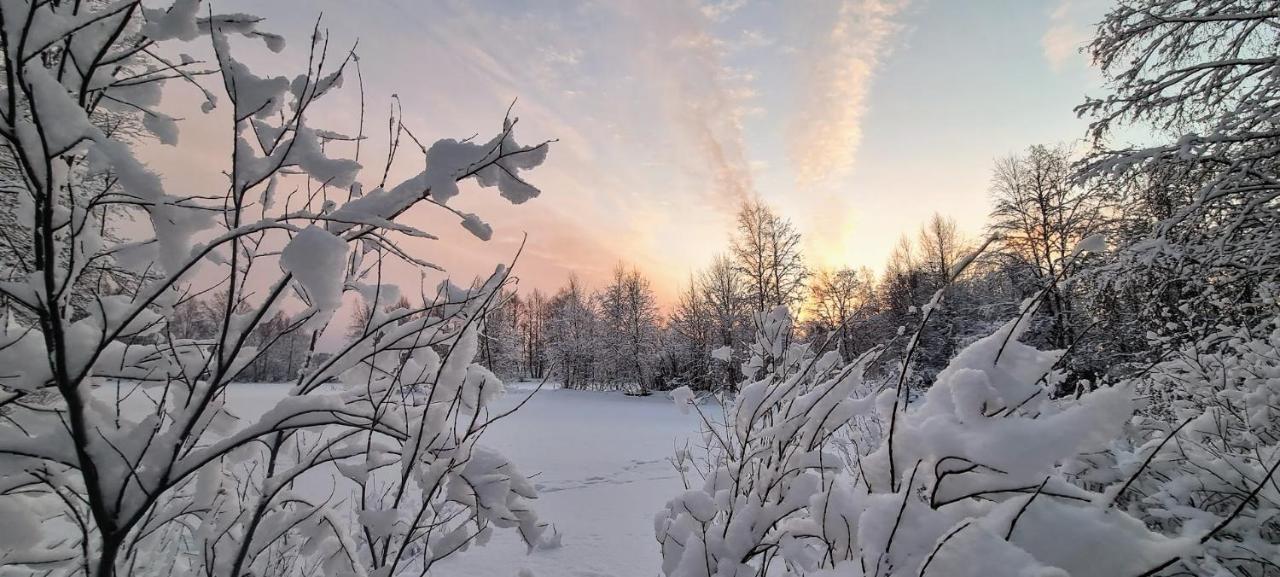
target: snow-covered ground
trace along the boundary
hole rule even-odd
[[[659,551],[653,536],[653,516],[674,496],[684,490],[680,478],[668,460],[677,446],[699,444],[697,415],[681,413],[666,394],[632,398],[619,393],[544,389],[513,415],[495,424],[485,435],[483,443],[504,453],[526,474],[532,476],[541,496],[534,502],[541,518],[553,524],[562,537],[561,548],[528,552],[513,531],[498,531],[486,546],[472,549],[439,563],[431,574],[448,577],[514,577],[523,568],[540,577],[652,577],[660,573]],[[229,407],[241,418],[253,419],[287,391],[285,384],[242,384],[231,387]],[[515,405],[533,389],[531,384],[514,384],[493,409],[501,412]],[[708,406],[703,410],[718,416],[719,408]]]
[[[512,417],[497,424],[486,436],[485,444],[504,452],[527,474],[539,473],[534,479],[540,493],[536,503],[540,515],[563,534],[562,548],[528,553],[514,533],[498,533],[486,547],[470,551],[441,563],[436,573],[443,576],[507,577],[526,567],[539,577],[653,577],[660,573],[660,556],[653,534],[653,516],[684,487],[668,459],[677,445],[699,443],[696,415],[682,415],[665,393],[641,398],[615,393],[544,389]],[[514,385],[498,410],[517,402],[524,394]]]

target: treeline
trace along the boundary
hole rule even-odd
[[[253,358],[239,373],[237,380],[248,382],[286,382],[295,379],[306,364],[312,345],[312,337],[296,329],[307,319],[302,315],[291,315],[281,311],[277,311],[259,323],[245,337],[245,355]],[[183,300],[173,308],[173,313],[167,322],[172,338],[200,343],[209,349],[221,335],[228,309],[226,292],[219,292],[204,298],[192,298]],[[231,313],[233,317],[246,314],[252,310],[246,301],[238,301]]]
[[[569,388],[615,387],[646,391],[663,383],[659,360],[665,337],[662,320],[650,282],[636,270],[619,264],[615,269],[610,282],[599,290],[589,290],[575,277],[570,277],[567,285],[551,296],[535,290],[523,296],[511,291],[504,293],[502,302],[490,309],[486,318],[479,359],[482,364],[504,379],[528,378],[532,379],[555,378]]]
[[[995,162],[989,189],[990,209],[986,229],[965,235],[951,218],[936,213],[912,233],[903,235],[878,274],[868,269],[808,267],[801,248],[803,237],[792,223],[758,200],[741,205],[727,250],[690,277],[667,312],[659,309],[650,281],[634,268],[619,263],[605,287],[591,288],[572,276],[558,292],[504,292],[486,315],[479,356],[485,366],[506,380],[551,378],[570,388],[619,388],[641,392],[684,386],[704,390],[731,387],[741,381],[758,312],[784,304],[799,314],[793,339],[827,346],[847,361],[875,347],[882,348],[870,369],[877,378],[897,377],[905,347],[938,290],[946,289],[945,306],[933,307],[909,365],[909,384],[928,384],[956,352],[1019,314],[1028,298],[1038,301],[1023,340],[1037,347],[1071,350],[1062,363],[1067,377],[1059,386],[1065,392],[1139,371],[1184,345],[1212,335],[1223,326],[1250,326],[1263,318],[1266,308],[1246,304],[1265,297],[1276,273],[1265,266],[1269,252],[1249,249],[1268,238],[1255,217],[1228,220],[1233,204],[1196,214],[1185,207],[1213,173],[1162,169],[1115,176],[1080,177],[1087,167],[1062,146],[1036,146]],[[309,344],[290,327],[297,320],[280,311],[249,334],[248,343],[258,354],[239,376],[247,382],[289,381],[303,365]],[[224,296],[184,300],[171,321],[177,338],[212,339],[227,308]],[[1171,234],[1199,241],[1188,246],[1208,252],[1210,240],[1253,251],[1248,258],[1199,258],[1186,247],[1175,253],[1150,238]],[[349,333],[362,331],[371,311],[360,304],[351,319]],[[1075,250],[1084,239],[1107,240],[1085,254]],[[393,308],[409,308],[403,297]]]
[[[536,290],[523,295],[510,292],[487,316],[480,361],[504,379],[553,377],[569,388],[619,388],[641,392],[687,385],[703,388],[728,385],[739,379],[740,348],[751,333],[751,311],[800,302],[807,293],[806,281],[809,275],[800,250],[801,236],[790,223],[759,202],[742,205],[730,255],[717,256],[709,269],[694,276],[673,311],[665,315],[659,309],[650,281],[634,268],[619,263],[606,285],[593,291],[571,276],[566,286],[550,296]],[[710,351],[727,347],[735,351],[730,357],[713,358]]]
[[[1023,341],[1038,347],[1071,350],[1062,363],[1067,377],[1060,386],[1064,392],[1137,371],[1180,345],[1213,332],[1216,320],[1229,316],[1246,325],[1251,308],[1230,305],[1263,289],[1268,275],[1244,268],[1213,282],[1186,277],[1195,260],[1141,257],[1133,251],[1194,194],[1195,182],[1169,180],[1169,173],[1081,178],[1085,165],[1065,146],[1036,145],[994,163],[989,190],[990,210],[985,230],[965,234],[950,217],[936,213],[911,234],[903,234],[879,275],[865,268],[817,269],[806,264],[799,230],[759,200],[742,203],[727,250],[691,276],[669,312],[659,312],[649,281],[635,269],[619,264],[607,286],[592,291],[574,277],[556,293],[511,294],[488,316],[482,361],[504,379],[551,377],[572,388],[666,389],[687,385],[699,390],[726,387],[741,380],[757,313],[783,304],[800,313],[794,339],[823,344],[849,361],[874,347],[883,347],[870,369],[883,378],[897,377],[908,335],[914,334],[936,293],[946,288],[945,305],[932,309],[909,365],[909,384],[929,383],[957,351],[1018,315],[1029,298],[1038,303]],[[1210,218],[1200,223],[1205,228],[1219,226]],[[1188,297],[1209,308],[1189,307]],[[1087,239],[1093,251],[1076,250]]]

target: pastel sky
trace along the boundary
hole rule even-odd
[[[726,249],[734,205],[741,199],[756,194],[793,220],[805,237],[808,260],[815,266],[880,266],[901,233],[914,231],[935,210],[953,216],[968,235],[980,235],[988,205],[987,190],[992,161],[1036,143],[1074,142],[1086,127],[1071,111],[1086,95],[1099,93],[1098,78],[1079,51],[1106,6],[1105,0],[818,0],[789,2],[757,0],[525,0],[515,1],[317,0],[310,2],[219,0],[218,11],[246,10],[267,18],[266,28],[292,41],[280,58],[248,46],[242,60],[268,62],[266,72],[295,74],[305,66],[307,35],[321,12],[335,52],[358,40],[366,95],[365,181],[376,181],[386,147],[386,116],[393,93],[400,96],[408,126],[423,139],[492,135],[513,98],[522,142],[558,138],[547,163],[529,176],[544,194],[524,205],[513,207],[488,190],[468,192],[450,203],[484,217],[495,229],[493,241],[481,242],[465,232],[454,217],[441,211],[415,211],[407,217],[443,239],[410,243],[412,251],[465,280],[511,258],[526,233],[529,239],[518,269],[522,288],[556,289],[571,272],[595,285],[621,260],[650,275],[662,301],[669,302],[689,274]],[[216,187],[225,137],[211,121],[189,118],[184,138],[195,138],[210,150],[207,159],[174,150],[148,150],[152,164],[183,167],[165,174],[171,186]],[[350,81],[311,124],[349,134],[357,131],[359,92]],[[402,175],[420,169],[417,159],[404,159],[394,170]]]

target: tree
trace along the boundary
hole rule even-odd
[[[610,282],[594,294],[592,298],[599,314],[598,321],[600,343],[599,376],[604,382],[637,385],[638,375],[626,350],[629,339],[627,300],[626,296],[627,270],[621,262],[615,266]]]
[[[709,303],[691,275],[688,283],[679,295],[674,308],[667,320],[666,329],[662,333],[662,343],[661,352],[663,356],[665,379],[674,386],[689,385],[697,389],[708,388],[711,368],[709,351],[713,349],[714,325]]]
[[[959,277],[953,279],[954,270],[969,250],[960,236],[953,219],[935,213],[919,230],[917,242],[917,253],[921,259],[918,266],[923,274],[923,288],[929,296],[950,285],[952,296],[948,303],[957,302],[956,293],[963,291]],[[930,322],[923,332],[924,343],[917,358],[920,364],[931,374],[944,368],[959,344],[957,337],[967,319],[961,319],[949,304],[934,312]],[[914,304],[921,306],[929,306],[922,301]]]
[[[283,312],[277,311],[273,316],[258,325],[247,340],[246,345],[255,348],[255,359],[245,371],[241,373],[242,377],[251,382],[283,382],[292,378],[290,367],[292,359],[279,355],[283,352],[292,353],[293,349],[288,349],[277,345],[282,338],[287,344],[293,332],[289,327],[289,320]]]
[[[736,228],[731,245],[735,269],[746,281],[749,287],[752,305],[755,310],[765,310],[772,296],[772,275],[770,270],[769,249],[769,229],[773,216],[769,208],[758,201],[745,201],[739,206],[736,218]]]
[[[711,347],[715,349],[730,348],[732,352],[728,361],[717,361],[712,363],[711,379],[715,387],[731,388],[740,377],[740,362],[744,360],[745,346],[751,334],[751,310],[753,306],[748,287],[730,259],[723,255],[717,255],[700,278],[700,289],[712,319]]]
[[[190,297],[175,304],[173,308],[174,313],[167,322],[169,333],[179,339],[212,339],[217,333],[219,308],[214,298],[205,299]]]
[[[1276,385],[1260,375],[1276,374],[1280,367],[1280,327],[1273,318],[1260,328],[1232,331],[1221,346],[1190,345],[1128,382],[1146,401],[1135,417],[1135,433],[1119,457],[1147,463],[1134,475],[1129,489],[1115,496],[1117,507],[1127,508],[1149,525],[1170,534],[1196,533],[1204,547],[1202,553],[1159,559],[1172,569],[1165,572],[1198,575],[1230,574],[1239,575],[1275,573],[1274,559],[1280,550],[1280,523],[1269,513],[1277,499],[1275,484],[1280,461],[1280,408],[1263,400],[1275,396]],[[1204,475],[1205,470],[1216,471],[1217,475]]]
[[[549,303],[548,338],[548,355],[554,371],[562,380],[566,388],[585,388],[598,381],[600,350],[599,313],[596,309],[596,304],[576,276],[571,275],[566,286],[553,297]]]
[[[1048,287],[1044,310],[1050,319],[1047,343],[1054,347],[1065,348],[1073,342],[1076,334],[1075,297],[1064,292],[1064,286],[1059,282],[1066,274],[1063,269],[1075,260],[1073,250],[1085,238],[1105,232],[1109,225],[1107,200],[1102,187],[1082,185],[1073,179],[1073,169],[1068,150],[1064,147],[1031,146],[1024,155],[1008,157],[997,162],[991,186],[993,206],[990,216],[989,231],[1000,238],[1001,255],[1008,259],[1012,274],[1026,277],[1027,285],[1024,289],[1027,295]]]
[[[790,221],[775,214],[771,208],[756,200],[743,201],[738,210],[736,231],[731,245],[736,269],[746,280],[755,310],[763,311],[779,305],[793,305],[802,299],[808,273],[801,251],[801,237]]]
[[[375,291],[368,296],[362,295],[358,297],[356,305],[352,310],[352,315],[347,328],[347,336],[352,338],[365,336],[373,334],[385,328],[375,324],[376,315],[371,301],[385,302],[394,297],[399,291],[381,294]],[[390,313],[403,310],[410,310],[414,308],[406,296],[400,296],[392,302],[383,306],[383,312]],[[411,317],[402,317],[396,324],[402,324],[409,321]]]
[[[543,543],[545,526],[527,504],[533,488],[506,458],[477,444],[492,418],[485,408],[502,387],[492,374],[472,362],[477,352],[477,325],[509,279],[504,268],[472,290],[445,283],[419,306],[387,312],[393,292],[380,276],[384,260],[419,269],[427,265],[399,247],[399,238],[426,233],[394,220],[413,206],[445,203],[459,192],[457,181],[472,180],[519,204],[539,194],[520,174],[543,163],[548,145],[523,146],[514,141],[515,118],[490,140],[439,140],[427,148],[424,167],[410,179],[360,192],[358,162],[337,155],[342,139],[314,127],[311,106],[337,88],[355,53],[334,60],[325,51],[329,38],[316,26],[307,70],[293,78],[256,76],[229,42],[234,33],[280,49],[282,38],[260,30],[254,16],[213,14],[190,0],[162,9],[135,2],[17,2],[0,7],[5,99],[0,99],[0,140],[22,174],[6,195],[16,195],[16,219],[32,239],[29,257],[0,271],[0,286],[6,322],[0,329],[0,503],[7,523],[21,528],[21,543],[6,543],[5,563],[30,570],[105,577],[144,573],[228,575],[381,574],[428,571],[435,562],[498,527],[515,527],[529,544]],[[224,192],[212,198],[171,190],[137,159],[128,143],[112,138],[91,120],[102,109],[133,115],[166,145],[179,145],[176,121],[154,109],[162,83],[170,78],[198,88],[207,110],[226,102],[230,153]],[[237,420],[231,383],[286,334],[306,341],[306,356],[290,390],[260,417]],[[371,332],[345,341],[324,357],[315,346],[348,291],[371,289]],[[218,293],[211,338],[184,339],[174,331],[195,331],[172,321],[174,307],[210,291]],[[164,59],[166,41],[203,37],[211,41],[215,62]],[[343,500],[293,490],[310,472],[339,470]],[[131,273],[117,291],[84,282],[90,264],[108,259]],[[97,388],[143,390],[128,404],[102,402]],[[123,212],[136,221],[127,242],[107,235]],[[291,184],[300,192],[278,200],[276,189]],[[303,311],[287,320],[274,314],[292,306]],[[408,130],[393,118],[392,138]],[[219,85],[216,90],[197,84],[207,77]]]
[[[352,315],[347,328],[347,337],[358,337],[364,335],[370,329],[373,316],[373,308],[361,298],[352,311]]]
[[[645,393],[649,388],[658,351],[658,314],[654,296],[647,280],[634,268],[628,269],[620,262],[614,270],[611,282],[596,295],[599,318],[601,378],[607,382],[628,386]]]
[[[535,288],[524,301],[520,311],[520,324],[524,363],[529,377],[535,379],[542,379],[546,374],[546,367],[548,356],[547,332],[551,313],[550,306],[545,296]]]
[[[659,347],[659,315],[654,294],[648,281],[634,268],[625,275],[622,294],[624,298],[626,315],[623,327],[627,338],[624,350],[642,392],[648,390],[653,376],[653,367]]]
[[[523,376],[522,359],[524,353],[519,326],[521,310],[523,303],[514,290],[509,290],[500,295],[499,302],[491,308],[486,316],[482,333],[482,357],[484,366],[505,380],[510,380]]]
[[[891,253],[880,281],[872,293],[874,301],[849,330],[860,342],[857,351],[865,350],[878,343],[886,348],[869,367],[872,372],[895,376],[911,349],[908,385],[919,387],[928,386],[958,350],[987,335],[1011,315],[1019,314],[1017,303],[1027,295],[1011,295],[1006,278],[1007,269],[988,256],[985,242],[980,250],[973,250],[951,218],[935,213],[919,230],[915,238],[903,234]],[[918,325],[926,315],[930,321],[918,331],[919,346],[909,349],[903,337],[908,327]],[[945,305],[935,304],[934,299],[944,289],[947,294]]]
[[[680,294],[674,309],[668,319],[663,359],[671,364],[669,380],[672,384],[687,385],[697,389],[731,389],[741,377],[740,367],[750,333],[752,300],[745,280],[731,258],[725,255],[716,255],[706,269],[691,275],[688,285]]]
[[[34,264],[30,259],[36,249],[32,225],[21,217],[20,203],[24,200],[26,182],[20,160],[7,144],[0,146],[0,270],[8,271],[16,277],[4,280],[22,281],[22,276],[32,274]],[[67,304],[79,314],[84,314],[95,305],[89,295],[96,293],[117,292],[138,281],[127,267],[119,266],[111,254],[85,264],[86,270],[76,276],[82,285],[68,292],[72,300]],[[146,130],[137,115],[101,105],[88,113],[88,122],[106,138],[132,144],[156,142],[156,136]],[[74,187],[66,187],[59,191],[61,204],[65,206],[89,206],[113,185],[113,177],[109,174],[87,175]],[[97,204],[97,210],[112,213],[99,219],[103,226],[98,233],[112,242],[121,242],[124,236],[115,224],[128,218],[128,210],[118,206]],[[62,254],[60,258],[70,258],[70,254]]]
[[[821,269],[813,276],[809,291],[809,315],[815,330],[810,330],[811,338],[822,338],[829,335],[835,338],[836,348],[847,362],[865,350],[859,341],[855,323],[866,319],[870,314],[874,305],[874,297],[869,270],[857,271],[846,268],[837,270]]]
[[[953,268],[966,253],[966,248],[957,230],[954,219],[944,216],[939,213],[934,213],[928,222],[921,227],[918,236],[918,247],[923,260],[922,264],[931,275],[931,287],[940,287],[950,278]]]
[[[1076,112],[1090,118],[1089,134],[1097,149],[1081,169],[1081,178],[1140,183],[1125,211],[1152,216],[1133,236],[1122,240],[1121,262],[1110,280],[1113,286],[1134,293],[1147,322],[1144,327],[1174,350],[1221,332],[1224,326],[1257,327],[1271,314],[1267,287],[1280,281],[1280,142],[1272,121],[1280,107],[1280,79],[1274,74],[1280,36],[1274,3],[1209,0],[1121,0],[1104,18],[1087,50],[1107,81],[1107,95],[1087,100]],[[1157,136],[1149,147],[1108,148],[1107,139],[1121,126],[1133,126]]]
[[[912,313],[912,309],[924,301],[928,293],[922,266],[917,258],[915,247],[908,236],[903,235],[899,240],[886,263],[880,293],[885,301],[884,305],[893,315],[899,323]]]

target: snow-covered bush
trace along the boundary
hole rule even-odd
[[[674,500],[655,518],[657,538],[661,544],[667,576],[755,574],[745,563],[755,560],[758,566],[767,565],[781,547],[779,524],[797,517],[819,485],[835,477],[848,461],[827,450],[833,436],[859,415],[870,414],[875,398],[869,395],[855,400],[851,394],[863,389],[862,372],[868,356],[842,368],[835,350],[816,357],[809,345],[793,342],[792,320],[785,306],[757,316],[757,335],[742,370],[748,375],[723,423],[712,422],[701,409],[709,455],[700,471],[705,485]],[[685,387],[673,393],[678,403],[699,407]],[[698,468],[698,460],[686,452],[678,455],[681,466]]]
[[[1259,489],[1268,479],[1257,463],[1246,455],[1204,464],[1220,471],[1244,464],[1231,488],[1234,499],[1217,505],[1212,514],[1175,505],[1176,500],[1218,492],[1194,481],[1196,472],[1185,466],[1154,473],[1167,491],[1182,491],[1167,497],[1153,489],[1145,498],[1159,500],[1166,509],[1134,507],[1133,491],[1148,486],[1140,458],[1150,447],[1126,450],[1137,404],[1132,383],[1061,399],[1052,399],[1061,352],[1040,351],[1018,341],[1029,315],[960,350],[920,399],[907,403],[906,392],[862,382],[867,356],[840,367],[831,354],[815,355],[805,346],[785,343],[791,319],[779,309],[764,319],[751,360],[764,377],[747,382],[724,424],[707,422],[710,457],[703,484],[672,500],[655,520],[668,576],[822,575],[837,576],[908,575],[1040,576],[1155,575],[1182,559],[1209,559],[1220,541],[1236,529],[1255,569],[1270,551],[1259,543],[1272,535],[1274,506],[1260,504],[1248,519],[1232,507],[1275,488]],[[1254,372],[1250,406],[1274,408],[1274,378]],[[882,427],[846,427],[865,419],[877,419]],[[842,452],[843,443],[875,448]],[[1164,513],[1166,523],[1144,524]]]
[[[57,2],[14,0],[0,4],[4,83],[0,99],[2,154],[21,174],[0,193],[17,216],[12,234],[31,237],[33,250],[3,263],[0,280],[0,573],[51,575],[389,575],[424,571],[437,560],[488,538],[494,528],[516,528],[531,546],[542,542],[544,528],[525,501],[534,496],[530,484],[505,458],[476,444],[495,417],[487,407],[503,385],[475,363],[477,326],[508,278],[504,267],[469,290],[445,283],[407,308],[392,308],[402,291],[384,280],[385,266],[433,267],[404,249],[403,238],[432,236],[394,219],[415,205],[444,205],[468,179],[518,204],[539,194],[519,174],[542,163],[548,145],[522,146],[513,140],[514,118],[489,140],[441,140],[423,148],[423,164],[411,179],[364,188],[359,181],[361,165],[334,152],[361,139],[318,129],[309,113],[315,103],[340,86],[356,55],[333,60],[319,26],[311,39],[308,69],[294,78],[258,76],[232,54],[248,48],[228,38],[237,34],[280,51],[283,39],[257,29],[259,18],[243,14],[219,15],[196,0],[178,0],[165,10],[140,2]],[[133,116],[164,145],[179,145],[177,121],[156,108],[166,80],[175,80],[203,96],[203,110],[226,118],[230,155],[221,181],[204,191],[174,190],[136,158],[129,142],[109,136],[93,120],[103,111]],[[261,407],[237,397],[230,385],[270,344],[248,346],[254,330],[284,308],[301,309],[273,338],[301,336],[311,344],[291,390]],[[213,338],[179,339],[169,325],[174,310],[205,293],[223,306]],[[361,332],[325,331],[347,293],[358,292],[374,309]],[[210,40],[212,63],[173,54],[173,41]],[[485,239],[490,231],[476,216],[449,209],[468,230]],[[320,334],[346,340],[321,354]],[[397,117],[391,122],[396,143],[408,131]],[[105,266],[128,274],[84,277]]]
[[[1125,236],[1117,264],[1100,271],[1106,297],[1122,299],[1119,314],[1138,336],[1157,332],[1172,349],[1203,340],[1227,327],[1253,327],[1275,313],[1262,297],[1280,281],[1280,134],[1274,128],[1280,105],[1280,23],[1274,1],[1210,0],[1116,0],[1099,23],[1087,52],[1107,85],[1104,94],[1077,107],[1077,113],[1091,121],[1088,133],[1097,148],[1080,170],[1080,179],[1111,180],[1122,193],[1121,223]],[[1151,136],[1130,145],[1136,132]]]
[[[1118,456],[1131,481],[1111,494],[1113,499],[1122,507],[1165,533],[1203,533],[1204,555],[1185,558],[1170,568],[1199,575],[1280,575],[1280,487],[1276,479],[1280,460],[1280,327],[1274,319],[1255,331],[1239,330],[1214,337],[1212,347],[1185,347],[1173,358],[1152,367],[1147,375],[1135,381],[1139,391],[1147,400],[1132,448]]]

